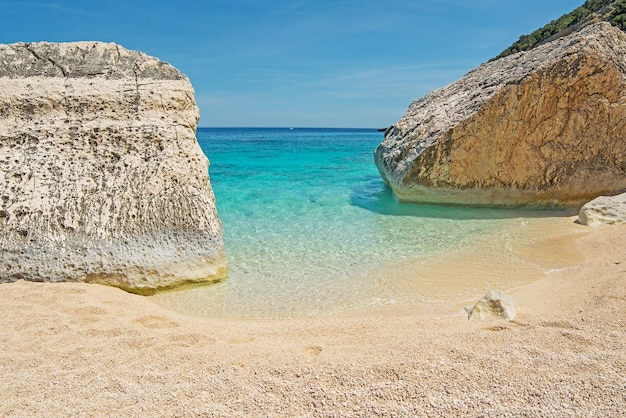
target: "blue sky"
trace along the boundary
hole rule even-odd
[[[386,127],[401,118],[411,101],[436,88],[446,85],[499,53],[519,37],[580,6],[585,0],[310,0],[220,0],[132,1],[106,0],[54,1],[0,0],[0,43],[93,40],[111,42],[155,56],[176,66],[192,80],[201,114],[200,127]]]

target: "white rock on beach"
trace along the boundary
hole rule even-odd
[[[516,311],[513,299],[510,295],[498,290],[492,290],[486,294],[472,307],[465,309],[468,315],[468,319],[473,319],[477,317],[480,319],[484,319],[486,315],[501,317],[508,320],[513,320],[516,315]]]
[[[614,224],[621,224],[626,223],[626,193],[614,196],[601,196],[585,204],[579,211],[579,223],[585,225]]]
[[[149,293],[183,284],[217,280],[225,277],[227,270],[221,227],[208,174],[208,161],[194,137],[199,115],[190,81],[175,68],[153,57],[115,45],[96,42],[70,43],[22,43],[0,46],[0,283],[23,279],[37,281],[80,281],[108,284],[139,293]]]

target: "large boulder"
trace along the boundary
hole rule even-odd
[[[227,267],[222,238],[222,229],[208,175],[208,161],[197,143],[195,132],[199,115],[190,81],[174,67],[155,58],[111,44],[92,42],[71,43],[22,43],[0,46],[0,283],[23,279],[37,281],[80,281],[106,284],[143,294],[190,283],[218,280],[226,276]]]
[[[626,190],[626,34],[606,23],[598,23],[524,53],[519,53],[482,65],[459,80],[412,103],[406,115],[386,132],[384,140],[374,152],[377,167],[400,201],[459,204],[517,206],[578,206],[599,195],[620,193]]]
[[[579,222],[584,225],[589,225],[591,226],[603,224],[622,224],[626,223],[626,193],[615,196],[601,196],[583,205],[579,212]]]

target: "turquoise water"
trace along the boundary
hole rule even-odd
[[[384,274],[385,266],[457,250],[491,234],[496,234],[512,222],[519,223],[520,216],[534,216],[505,210],[429,206],[398,204],[382,180],[373,162],[373,151],[384,135],[376,130],[356,129],[233,129],[200,129],[197,134],[198,142],[211,161],[210,175],[224,229],[224,238],[229,264],[229,278],[218,284],[156,295],[155,301],[187,313],[219,317],[254,318],[297,317],[323,315],[376,304],[392,303],[417,296],[406,293],[406,286],[395,282],[394,274]]]

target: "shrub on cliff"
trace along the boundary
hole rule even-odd
[[[600,20],[608,21],[622,30],[626,31],[626,0],[587,0],[583,5],[568,13],[527,35],[523,35],[514,43],[493,59],[491,61],[522,51],[527,51],[539,45],[553,36],[570,27],[579,24],[596,17]]]
[[[611,14],[611,18],[609,21],[615,26],[619,27],[621,30],[626,31],[626,0],[621,0],[615,3],[615,8]]]

